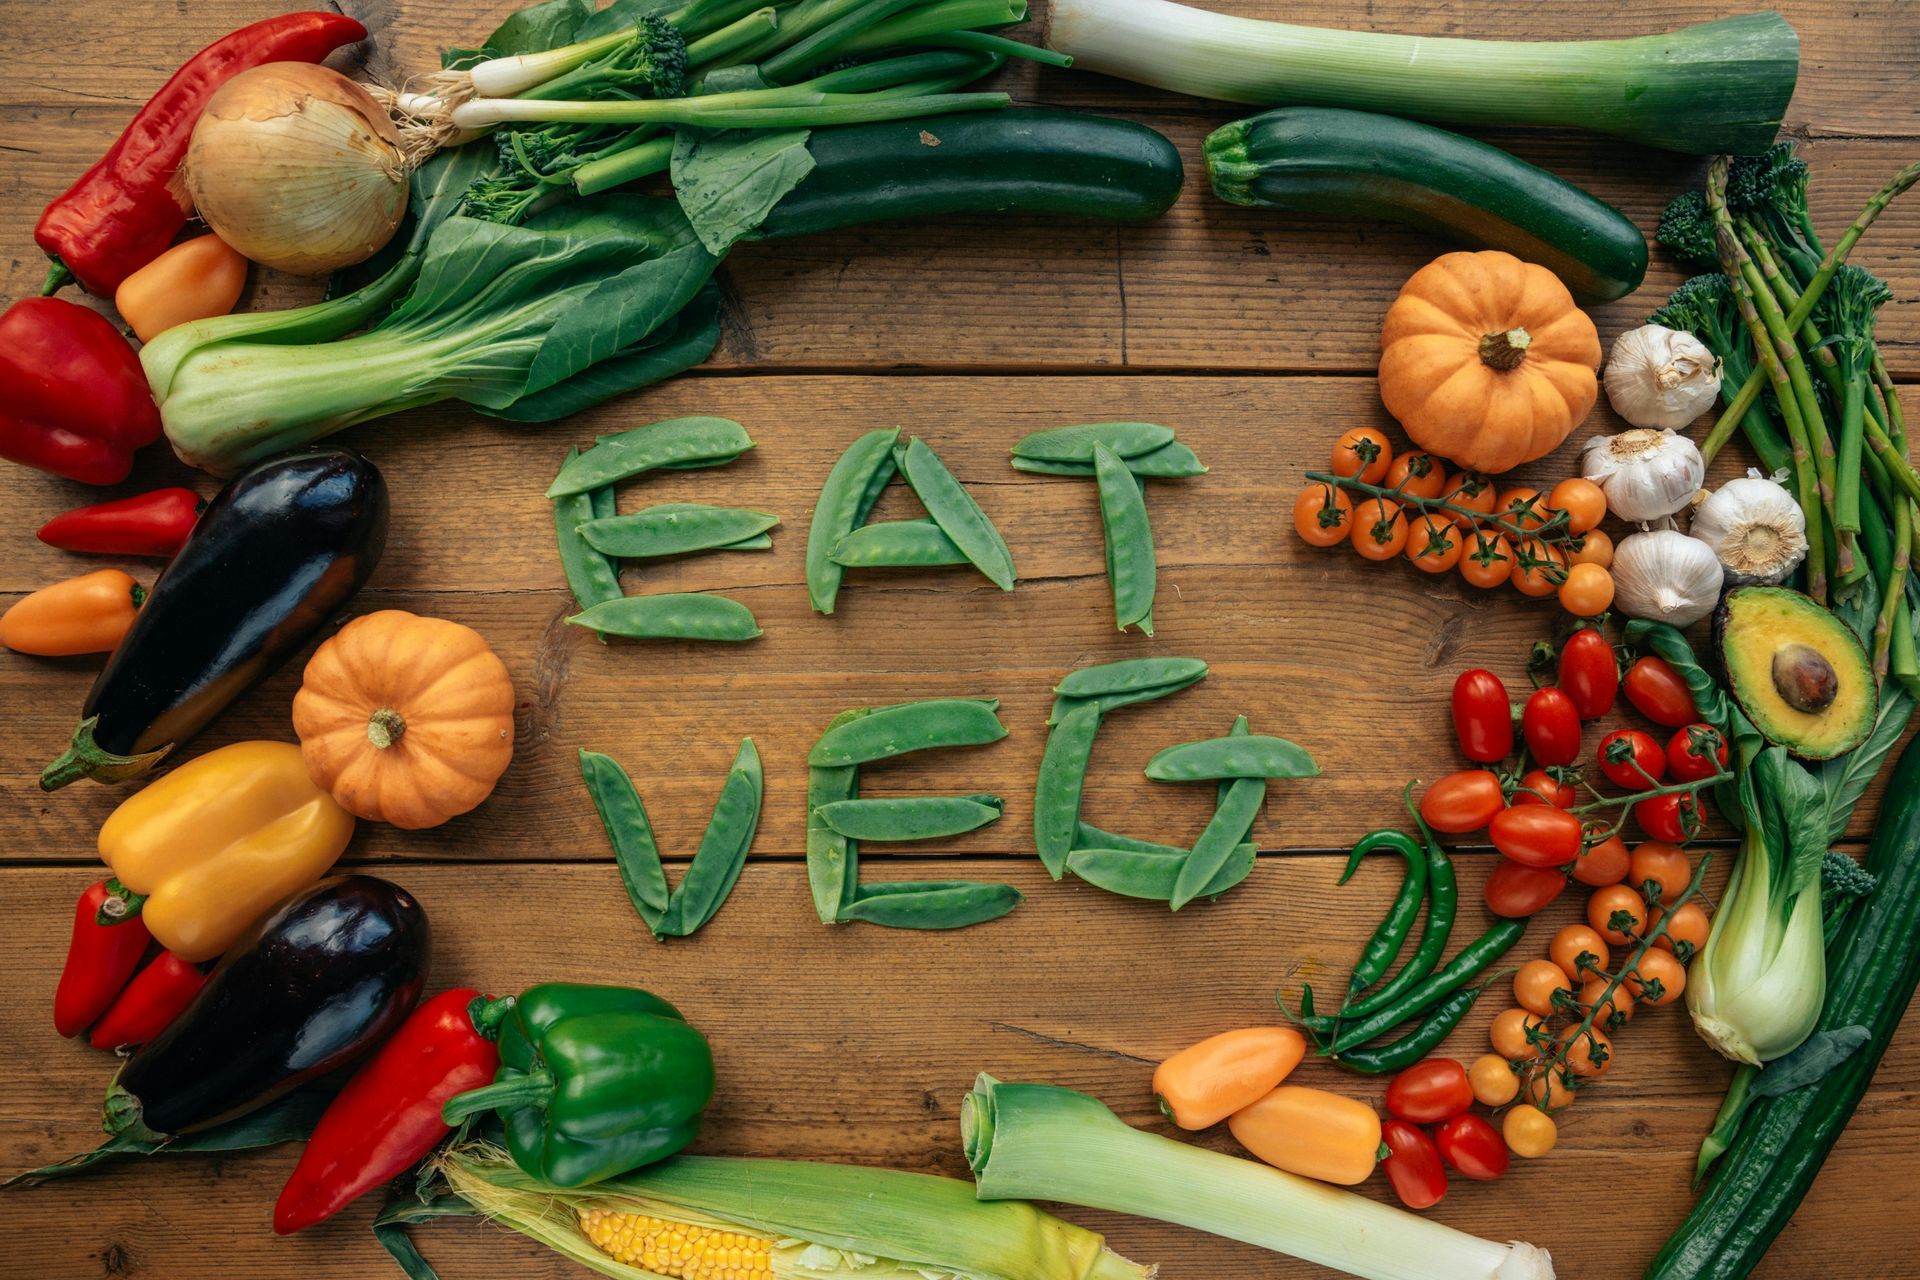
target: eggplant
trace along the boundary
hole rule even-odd
[[[413,1010],[425,981],[429,947],[428,919],[415,897],[390,882],[361,874],[323,880],[287,901],[234,943],[192,1003],[167,1028],[128,1059],[107,1092],[104,1127],[111,1135],[152,1142],[204,1130],[262,1107],[298,1086],[334,1071],[374,1047]]]
[[[328,618],[364,585],[385,551],[389,501],[384,479],[371,462],[353,452],[312,450],[271,459],[241,474],[213,499],[178,554],[166,567],[90,691],[70,745],[40,776],[42,790],[52,791],[84,777],[118,783],[147,772],[175,747],[193,737],[241,694],[287,662]]]

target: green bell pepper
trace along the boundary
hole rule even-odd
[[[682,1150],[697,1135],[700,1116],[714,1089],[714,1068],[707,1040],[667,1002],[638,989],[578,984],[542,984],[512,998],[475,1001],[471,1016],[483,1034],[497,1034],[501,1061],[493,1083],[455,1096],[443,1106],[443,1119],[451,1125],[476,1112],[494,1110],[501,1115],[512,1160],[529,1175],[562,1188],[582,1186],[650,1164]]]

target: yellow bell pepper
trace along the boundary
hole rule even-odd
[[[101,855],[156,941],[185,962],[212,960],[278,902],[324,875],[349,843],[356,820],[309,777],[298,745],[254,740],[222,747],[175,769],[123,802],[103,823],[97,843]]]

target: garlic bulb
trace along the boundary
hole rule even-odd
[[[1692,441],[1671,430],[1637,428],[1614,436],[1589,438],[1582,452],[1582,475],[1600,486],[1606,495],[1609,508],[1620,518],[1631,522],[1650,522],[1673,514],[1686,506],[1705,478],[1705,463]]]
[[[1710,546],[1724,569],[1727,580],[1735,585],[1783,583],[1807,556],[1806,520],[1796,500],[1777,482],[1751,471],[1748,476],[1728,481],[1704,500],[1694,512],[1691,535]]]
[[[182,174],[186,191],[201,217],[228,244],[255,263],[297,274],[320,274],[367,260],[389,241],[406,211],[409,183],[397,130],[387,114],[363,88],[328,67],[302,63],[267,63],[236,75],[212,95],[195,126]]]
[[[1691,333],[1650,324],[1621,334],[1612,347],[1603,380],[1613,411],[1636,428],[1684,428],[1714,405],[1721,382],[1721,361]]]
[[[1723,570],[1712,548],[1699,539],[1671,528],[1632,534],[1617,544],[1610,569],[1615,583],[1615,605],[1627,615],[1684,627],[1705,617],[1716,605],[1723,583]]]

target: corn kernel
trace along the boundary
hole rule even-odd
[[[752,1235],[683,1224],[639,1214],[592,1208],[577,1211],[581,1227],[593,1244],[615,1260],[679,1280],[768,1280],[771,1276],[771,1242]]]

